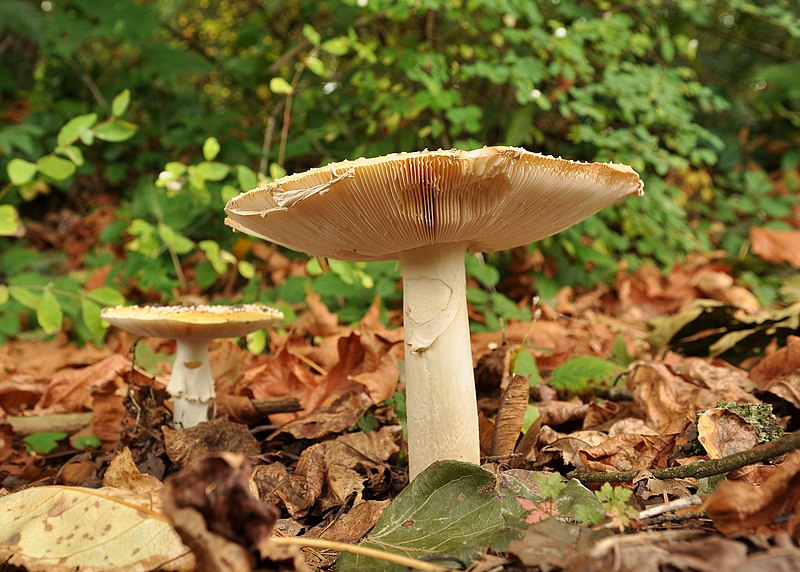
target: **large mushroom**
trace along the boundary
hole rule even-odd
[[[235,229],[314,256],[355,261],[398,259],[401,267],[404,296],[405,358],[410,473],[411,479],[435,461],[448,459],[479,463],[478,421],[467,312],[464,257],[467,250],[479,252],[496,251],[527,244],[557,233],[621,199],[643,194],[643,182],[628,165],[574,162],[508,147],[490,147],[467,152],[456,150],[391,154],[381,157],[340,162],[282,178],[231,199],[226,206],[226,223]]]
[[[266,327],[284,317],[279,310],[261,305],[247,304],[234,306],[213,306],[203,305],[181,306],[121,306],[103,309],[101,316],[104,320],[117,327],[140,336],[149,336],[176,340],[176,354],[167,390],[173,398],[174,424],[178,427],[188,428],[208,420],[209,402],[215,397],[215,387],[208,356],[208,346],[211,339],[239,337]]]

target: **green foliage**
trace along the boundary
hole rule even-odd
[[[570,393],[583,393],[598,389],[607,388],[624,369],[622,366],[595,356],[582,356],[573,358],[556,368],[552,373],[551,384],[555,389],[564,390]]]
[[[520,375],[525,376],[528,380],[529,386],[533,387],[541,383],[541,377],[536,362],[535,358],[529,350],[522,348],[516,352],[513,359],[512,372],[515,375]]]
[[[68,434],[63,432],[42,432],[24,436],[23,441],[25,446],[28,451],[40,454],[47,454],[55,450],[58,446],[60,441],[64,440]]]
[[[73,439],[71,443],[74,448],[79,450],[97,448],[102,444],[99,438],[93,435],[85,435],[80,437]]]
[[[437,558],[445,566],[454,563],[454,559],[469,559],[478,553],[491,549],[503,551],[511,540],[521,537],[526,527],[524,504],[533,497],[522,484],[514,478],[503,474],[495,475],[473,464],[454,461],[443,461],[432,465],[419,475],[392,501],[361,545],[416,558]],[[337,560],[337,568],[344,570],[401,570],[402,566],[342,552]]]
[[[630,269],[649,259],[666,268],[690,250],[720,248],[737,257],[744,250],[747,227],[788,217],[799,186],[797,63],[790,57],[799,35],[796,8],[789,0],[761,3],[744,0],[643,2],[615,11],[609,3],[378,0],[276,1],[267,9],[258,3],[218,3],[203,7],[195,2],[111,0],[100,5],[83,0],[52,3],[46,12],[23,0],[8,0],[0,5],[0,28],[12,39],[0,53],[0,112],[11,120],[0,128],[0,169],[10,182],[0,188],[0,279],[9,298],[0,304],[0,337],[19,335],[26,325],[51,333],[59,323],[80,341],[102,339],[96,304],[81,287],[95,271],[106,277],[103,286],[135,299],[174,301],[187,293],[277,303],[290,317],[311,289],[346,322],[358,320],[377,296],[387,308],[399,306],[398,270],[395,262],[360,264],[329,261],[329,273],[310,260],[307,273],[272,285],[265,263],[254,254],[251,239],[235,235],[223,223],[222,207],[229,198],[280,176],[335,160],[426,148],[507,144],[584,160],[611,160],[633,164],[647,182],[645,199],[627,201],[536,245],[548,260],[548,271],[534,274],[538,294],[548,299],[560,285],[587,286],[612,279],[622,259]],[[110,203],[116,214],[83,259],[68,265],[64,256],[26,248],[25,223],[68,209],[83,215]],[[503,286],[507,256],[466,257],[474,331],[497,330],[503,321],[531,319],[526,300],[510,298]],[[764,300],[780,296],[779,284],[753,276]]]
[[[628,503],[633,495],[631,490],[620,486],[614,487],[608,483],[604,483],[599,491],[595,491],[595,495],[602,505],[603,509],[608,517],[622,529],[629,524],[631,518],[635,518],[638,514],[638,510]]]

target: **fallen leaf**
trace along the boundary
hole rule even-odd
[[[586,554],[587,548],[603,538],[611,536],[611,532],[607,530],[594,531],[588,528],[550,518],[528,527],[523,537],[510,543],[507,551],[518,558],[524,565],[547,571],[564,569],[565,565]],[[567,570],[581,570],[581,567],[572,567]],[[584,566],[583,570],[591,569]]]
[[[325,523],[311,529],[305,536],[312,538],[321,538],[338,542],[355,543],[362,539],[373,527],[380,516],[391,502],[387,500],[372,500],[362,501],[356,504],[346,513],[332,523]]]
[[[172,516],[175,511],[181,509],[190,509],[200,514],[205,522],[208,530],[247,549],[252,548],[269,535],[278,517],[278,511],[270,504],[262,503],[254,493],[255,486],[250,479],[251,468],[245,456],[230,453],[202,458],[187,468],[167,478],[162,493],[165,514]],[[189,545],[195,550],[196,542]]]
[[[579,456],[585,467],[592,471],[620,471],[641,470],[665,466],[666,458],[673,450],[673,441],[659,436],[622,434],[608,439],[599,445],[578,451]]]
[[[338,317],[328,309],[328,308],[321,300],[319,294],[312,291],[307,293],[305,299],[307,310],[300,315],[293,323],[292,327],[296,335],[303,336],[323,336],[321,337],[333,336],[339,333],[344,329],[339,326]]]
[[[741,482],[725,480],[721,482],[715,493],[707,499],[705,509],[718,529],[727,536],[756,533],[761,534],[772,534],[779,529],[793,532],[800,524],[800,451],[794,451],[786,458],[777,471],[759,487]]]
[[[800,231],[783,231],[752,227],[749,232],[752,252],[764,260],[775,263],[788,263],[795,268],[800,268]]]
[[[113,570],[134,571],[155,569],[174,570],[194,570],[194,560],[165,516],[160,513],[160,501],[155,494],[137,495],[125,490],[110,488],[93,489],[57,486],[46,486],[26,489],[0,498],[0,559],[31,571]]]
[[[124,390],[128,387],[121,375],[132,368],[130,360],[120,354],[113,354],[98,362],[79,369],[62,369],[55,374],[51,382],[37,404],[37,409],[41,412],[69,412],[91,407],[91,400],[92,390],[111,383],[116,389]]]
[[[162,427],[164,438],[164,444],[167,454],[172,461],[181,467],[185,468],[211,454],[224,452],[237,453],[248,456],[258,455],[261,447],[245,425],[239,424],[224,418],[216,418],[187,429],[174,430],[167,426]]]
[[[358,432],[343,435],[333,440],[313,445],[303,451],[293,472],[289,472],[281,463],[257,466],[253,476],[262,497],[282,503],[292,517],[302,517],[312,511],[321,513],[333,507],[342,506],[352,495],[359,502],[366,482],[372,487],[379,485],[385,477],[388,469],[384,462],[399,450],[398,442],[401,434],[400,426],[385,426],[379,430],[368,433]]]
[[[577,431],[569,434],[549,442],[546,446],[542,448],[542,452],[552,452],[557,451],[565,463],[578,467],[582,467],[583,463],[578,453],[583,450],[598,446],[608,440],[608,436],[604,433],[597,431]]]
[[[678,418],[693,423],[695,412],[711,408],[721,401],[731,401],[739,403],[752,403],[757,401],[750,392],[743,389],[741,385],[749,383],[746,376],[728,369],[711,366],[702,360],[692,358],[686,361],[687,365],[671,368],[663,362],[640,361],[633,364],[627,380],[627,385],[632,394],[634,400],[645,412],[648,425],[660,434]]]
[[[129,491],[140,496],[144,496],[151,493],[159,493],[163,487],[163,483],[153,476],[141,473],[135,463],[130,450],[126,447],[119,455],[112,459],[103,477],[103,486]]]
[[[697,427],[699,441],[711,459],[718,459],[732,454],[750,449],[759,443],[759,436],[756,428],[740,416],[733,412],[723,408],[713,408],[703,412],[698,418]]]
[[[513,376],[501,397],[497,415],[495,421],[492,442],[492,455],[503,457],[509,457],[514,451],[522,429],[524,418],[528,403],[529,392],[527,379],[522,376]]]
[[[453,461],[441,461],[431,465],[409,484],[383,513],[372,531],[361,545],[410,557],[428,559],[435,557],[440,564],[447,564],[448,559],[469,560],[478,553],[490,548],[500,551],[504,550],[510,541],[521,536],[526,528],[524,520],[528,513],[517,499],[529,497],[527,489],[513,477],[502,474],[495,475],[472,464]],[[342,553],[337,560],[337,568],[343,570],[401,570],[400,566],[354,554]]]
[[[289,434],[298,439],[308,439],[315,440],[331,435],[341,433],[354,424],[368,409],[372,405],[372,401],[363,393],[358,392],[342,396],[329,406],[312,412],[300,418],[285,424],[268,438],[271,439],[281,434]]]
[[[758,384],[759,388],[763,390],[768,390],[777,379],[794,374],[800,367],[800,336],[795,336],[791,335],[787,337],[785,346],[775,351],[760,361],[750,372],[751,379]]]

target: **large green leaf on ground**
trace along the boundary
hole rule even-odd
[[[456,559],[469,561],[478,553],[489,549],[504,550],[510,541],[522,536],[526,527],[525,519],[528,512],[523,506],[538,501],[517,479],[508,475],[491,473],[473,464],[454,461],[445,461],[432,465],[411,482],[384,512],[362,546],[424,560],[433,560],[442,565],[456,565]],[[342,553],[337,560],[337,568],[342,570],[375,571],[395,570],[402,567],[362,556]]]

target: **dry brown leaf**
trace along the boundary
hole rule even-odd
[[[309,439],[313,440],[320,439],[329,435],[341,433],[354,424],[372,405],[372,401],[364,393],[353,393],[343,396],[329,406],[315,411],[284,425],[269,437],[270,440],[281,434],[289,434],[298,439]]]
[[[124,397],[123,391],[117,387],[115,383],[109,382],[101,386],[94,388],[90,393],[92,416],[89,426],[78,432],[75,436],[90,435],[97,437],[101,442],[104,450],[112,451],[118,446],[126,413],[123,403]]]
[[[340,396],[346,393],[365,389],[375,403],[388,399],[393,393],[399,380],[399,370],[396,356],[390,353],[394,344],[385,341],[377,334],[353,332],[338,340],[338,363],[329,370],[323,382],[328,389],[323,403],[328,404]]]
[[[781,378],[775,381],[770,388],[769,392],[785,400],[790,403],[795,407],[800,409],[800,371]]]
[[[610,438],[620,434],[656,435],[656,432],[651,429],[642,419],[627,417],[619,420],[613,423],[608,429],[608,434]]]
[[[18,414],[30,409],[39,400],[46,389],[47,385],[47,380],[36,380],[24,375],[9,375],[0,382],[0,413],[4,412],[7,414]]]
[[[520,376],[513,376],[509,382],[508,386],[503,393],[500,399],[500,403],[494,425],[492,444],[492,455],[505,457],[511,455],[514,451],[522,429],[524,418],[528,403],[529,391],[527,378]]]
[[[348,543],[355,543],[362,539],[372,528],[391,501],[387,500],[368,500],[357,503],[346,513],[331,523],[320,524],[308,531],[305,536],[312,538],[321,538],[334,541]]]
[[[255,378],[247,385],[247,389],[255,399],[265,399],[275,397],[294,396],[299,400],[305,412],[314,411],[322,401],[325,395],[325,388],[321,385],[319,376],[313,373],[299,357],[290,353],[285,345],[277,353],[271,356],[263,373]],[[286,413],[269,416],[273,423],[280,424],[288,422],[301,416],[306,413]]]
[[[723,408],[713,408],[703,412],[698,418],[697,426],[698,438],[710,458],[716,459],[750,449],[759,443],[759,436],[756,428],[734,412]]]
[[[509,361],[510,353],[508,350],[508,345],[504,343],[499,346],[480,356],[477,361],[475,369],[475,383],[477,388],[483,390],[500,387],[504,387],[504,382],[509,373]]]
[[[579,452],[585,449],[590,449],[608,441],[607,435],[601,432],[593,431],[578,431],[558,438],[550,442],[547,446],[542,448],[542,452],[552,452],[557,451],[563,459],[564,463],[570,464],[579,468],[583,467],[582,461]]]
[[[134,571],[155,569],[174,570],[192,570],[196,567],[193,558],[171,526],[168,519],[159,512],[160,501],[155,494],[137,495],[125,490],[110,488],[93,489],[57,486],[33,487],[0,498],[0,560],[34,571],[94,571],[109,570]]]
[[[305,300],[308,309],[299,316],[292,325],[295,334],[301,336],[320,336],[324,337],[337,335],[343,328],[339,327],[338,317],[328,309],[326,305],[322,302],[319,295],[313,291],[307,293]]]
[[[769,262],[778,263],[788,263],[795,268],[800,268],[800,231],[783,231],[752,227],[748,233],[752,244],[752,253]]]
[[[800,368],[800,336],[793,336],[791,335],[787,337],[785,346],[775,351],[763,359],[751,370],[750,375],[751,379],[757,383],[761,389],[765,389],[769,388],[770,382],[779,377],[793,373]]]
[[[577,452],[585,467],[592,471],[619,471],[644,470],[664,465],[667,456],[672,450],[672,441],[658,436],[648,435],[634,435],[624,434],[610,438],[597,446],[581,450]]]
[[[103,486],[129,491],[140,496],[144,496],[151,493],[159,493],[163,487],[163,483],[156,478],[150,475],[142,474],[139,470],[134,461],[130,450],[126,446],[122,452],[111,461],[103,477]]]
[[[130,360],[120,354],[113,354],[93,364],[79,369],[62,369],[54,375],[51,382],[37,404],[37,409],[41,412],[67,412],[91,408],[91,400],[92,390],[111,383],[116,389],[125,390],[127,386],[122,376],[133,367]]]
[[[109,356],[111,352],[103,348],[98,348],[91,344],[87,344],[80,348],[68,342],[66,334],[58,333],[54,340],[48,342],[40,341],[21,341],[11,340],[0,346],[0,371],[7,375],[17,374],[30,381],[35,380],[50,380],[56,372],[69,367],[79,367],[97,363]]]
[[[791,534],[800,524],[800,451],[793,451],[780,466],[779,470],[759,487],[736,481],[722,481],[715,493],[708,498],[705,508],[719,530],[727,536],[756,533],[769,535],[779,529],[787,531]]]
[[[695,278],[693,282],[705,296],[742,309],[749,313],[756,313],[762,308],[756,297],[744,287],[734,285],[734,278],[725,272],[707,270],[699,273]]]
[[[657,432],[661,433],[678,418],[694,421],[694,412],[714,407],[718,402],[727,400],[742,403],[758,402],[749,392],[744,390],[741,385],[748,381],[744,375],[729,369],[712,366],[697,358],[690,358],[674,369],[661,362],[637,362],[633,365],[627,384],[635,402],[645,411],[648,425]]]
[[[398,426],[386,426],[368,434],[360,432],[343,435],[334,440],[316,444],[304,450],[293,472],[289,473],[284,466],[278,463],[257,467],[253,476],[262,497],[282,502],[292,517],[303,517],[313,509],[317,512],[323,512],[329,508],[343,505],[353,494],[359,501],[366,480],[371,487],[382,483],[388,468],[384,462],[397,451],[402,428]]]
[[[165,514],[171,517],[178,509],[190,509],[200,514],[204,520],[208,531],[235,543],[248,550],[254,548],[261,540],[269,535],[279,515],[278,511],[270,504],[262,503],[254,493],[255,486],[250,479],[250,464],[244,456],[231,453],[224,453],[203,459],[167,478],[162,493]],[[194,551],[197,544],[194,536],[190,546]],[[185,538],[182,530],[178,526],[178,532]]]
[[[246,426],[232,421],[226,418],[216,418],[190,428],[178,430],[174,430],[166,426],[162,427],[164,438],[164,444],[167,454],[172,461],[181,467],[185,468],[211,454],[227,452],[251,456],[259,455],[260,445],[250,432]]]
[[[543,425],[547,425],[553,427],[557,427],[571,421],[582,420],[585,416],[589,408],[587,404],[583,403],[580,398],[575,397],[568,401],[550,401],[533,404],[539,410]]]
[[[604,424],[608,422],[620,413],[621,408],[620,405],[611,401],[602,401],[600,402],[594,401],[590,403],[582,424],[583,430],[594,428]]]
[[[491,455],[492,447],[492,443],[494,432],[494,422],[490,419],[479,409],[478,411],[479,433],[480,448],[482,457],[486,457]]]

